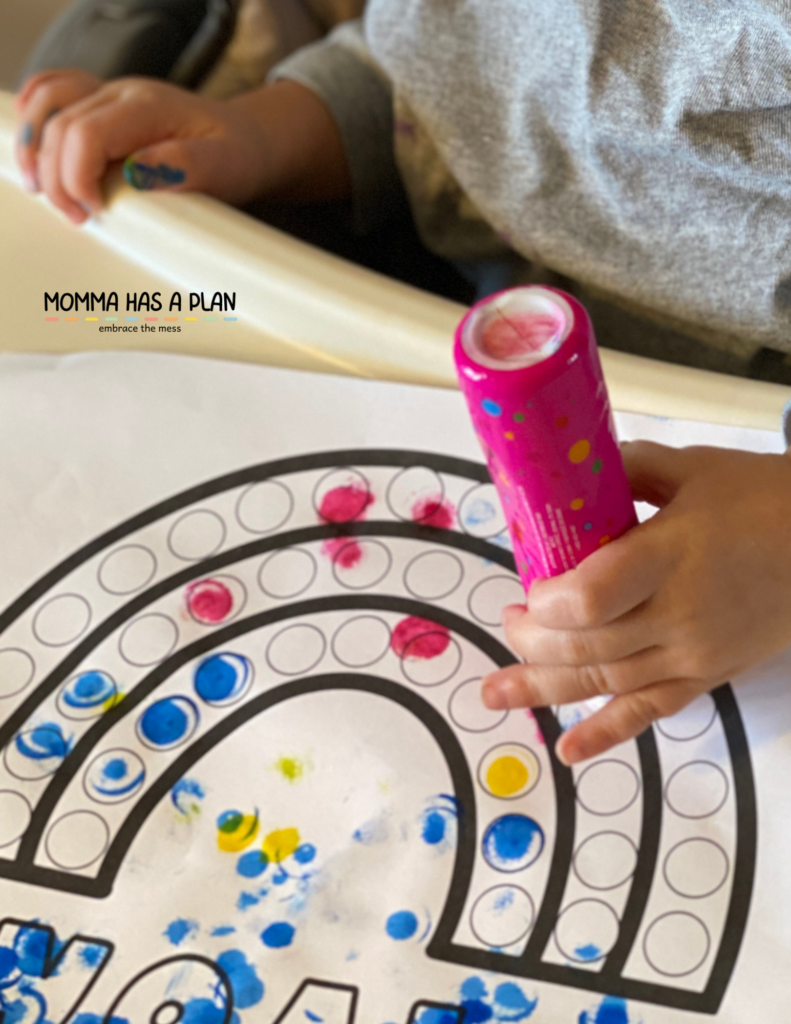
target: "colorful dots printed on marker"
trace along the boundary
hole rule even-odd
[[[611,537],[609,535],[605,535],[600,539],[599,543],[600,547],[605,545],[611,541]]]
[[[510,441],[514,440],[514,435],[511,431],[506,431],[504,435],[506,439]]]
[[[591,468],[593,473],[597,474],[601,471],[603,463],[601,459],[596,459],[593,463]]]
[[[560,416],[555,420],[555,425],[558,429],[562,429],[568,425],[568,417],[564,416]]]
[[[570,506],[572,510],[577,511],[581,510],[584,505],[584,500],[580,498],[576,498],[571,501]]]
[[[524,414],[518,412],[513,414],[513,418],[514,422],[520,423],[524,422],[525,418]]]
[[[584,530],[588,530],[592,529],[592,522],[588,522],[584,524]]]
[[[502,413],[502,408],[498,403],[491,399],[486,399],[482,400],[481,405],[486,413],[492,416],[500,416]]]
[[[568,457],[572,463],[576,464],[583,463],[590,453],[590,441],[583,439],[575,443],[569,450]]]

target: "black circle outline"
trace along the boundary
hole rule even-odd
[[[264,654],[267,665],[273,672],[282,677],[291,678],[312,671],[322,661],[326,654],[329,646],[325,635],[323,631],[311,623],[305,622],[298,622],[279,630],[268,642]],[[319,657],[308,667],[286,672],[275,667],[270,658],[271,645],[281,636],[295,629],[308,629],[318,634],[322,640],[322,648]]]
[[[106,699],[114,702],[118,695],[118,685],[113,677],[103,669],[84,669],[71,676],[59,687],[56,697],[56,708],[59,714],[69,721],[77,721],[84,722],[101,717],[105,712],[103,705],[98,705],[98,709],[93,713],[82,716],[78,716],[63,710],[61,697],[64,691],[76,680],[87,674],[100,674],[111,681],[113,689],[112,696]]]
[[[289,487],[279,480],[272,478],[271,479],[256,481],[250,484],[242,490],[234,506],[234,514],[238,524],[245,532],[258,537],[267,536],[277,532],[291,519],[295,508],[295,500],[292,492]],[[274,485],[285,491],[289,500],[288,511],[284,519],[275,526],[267,530],[261,531],[252,529],[244,523],[241,513],[241,507],[242,503],[249,493],[255,489],[267,485]]]
[[[715,894],[726,884],[731,872],[731,864],[727,852],[720,843],[705,837],[689,837],[678,842],[669,850],[663,861],[662,871],[665,882],[673,893],[685,899],[705,899]],[[675,887],[670,881],[667,870],[667,863],[673,853],[680,847],[693,842],[698,843],[706,843],[713,846],[721,852],[725,860],[725,872],[721,881],[710,891],[700,894],[693,895],[683,892]]]
[[[674,743],[680,743],[689,742],[699,738],[705,734],[712,726],[716,720],[718,712],[716,706],[710,693],[707,692],[699,696],[707,697],[711,702],[712,715],[710,721],[701,731],[690,736],[680,737],[676,737],[669,735],[662,727],[664,721],[672,720],[672,716],[668,719],[658,719],[654,724],[663,737]]]
[[[149,1024],[162,1024],[159,1020],[159,1014],[165,1009],[173,1007],[177,1008],[177,1015],[172,1021],[168,1021],[167,1024],[179,1024],[183,1017],[185,1009],[184,1004],[178,1000],[172,999],[162,1003],[152,1011]]]
[[[137,593],[149,585],[156,575],[159,567],[155,553],[143,544],[134,543],[122,545],[108,552],[102,560],[96,572],[97,581],[101,589],[113,596],[122,597]],[[108,561],[122,551],[133,549],[141,550],[149,554],[153,562],[153,568],[145,581],[140,585],[129,590],[120,591],[111,589],[102,579],[102,571]]]
[[[245,655],[230,651],[214,651],[201,658],[192,673],[192,680],[193,690],[197,698],[208,707],[219,708],[231,707],[243,699],[249,691],[255,678],[255,669],[254,662]],[[195,683],[195,675],[202,664],[215,657],[227,657],[240,658],[245,661],[249,669],[247,682],[244,687],[237,695],[222,701],[212,701],[205,698],[197,691]]]
[[[381,617],[371,614],[364,614],[348,619],[335,629],[330,642],[330,650],[336,661],[344,667],[352,670],[370,667],[383,659],[390,649],[392,638],[392,631],[387,621]],[[339,633],[353,623],[367,619],[375,621],[383,625],[387,633],[388,639],[384,649],[381,654],[371,661],[359,664],[348,663],[338,655],[335,644]]]
[[[11,776],[16,779],[23,782],[39,782],[54,775],[68,755],[69,751],[59,758],[59,762],[52,770],[36,776],[25,776],[17,773],[9,764],[8,759],[9,753],[13,750],[18,737],[30,735],[39,729],[56,733],[61,738],[63,738],[62,733],[58,733],[51,723],[38,726],[33,726],[16,734],[12,742],[7,745],[3,752],[3,762],[6,769]]]
[[[381,541],[375,538],[367,537],[363,538],[349,538],[347,542],[340,546],[331,559],[331,569],[333,577],[338,585],[349,591],[360,592],[376,586],[382,582],[391,571],[393,564],[393,557],[389,548]],[[344,549],[351,545],[357,545],[362,551],[367,547],[379,547],[385,551],[387,558],[387,563],[384,572],[374,580],[363,585],[354,585],[341,579],[338,573],[337,558]]]
[[[413,465],[404,467],[394,474],[388,483],[385,494],[385,502],[388,509],[395,519],[402,522],[413,522],[420,525],[428,522],[434,512],[421,518],[415,519],[410,515],[404,516],[397,512],[391,497],[392,490],[398,480],[407,473],[416,470],[427,470],[435,476],[439,484],[439,503],[443,504],[446,496],[446,490],[444,478],[440,472],[426,465]]]
[[[185,600],[187,611],[191,619],[199,626],[209,628],[216,628],[234,621],[247,605],[249,596],[247,588],[241,580],[227,573],[223,573],[201,578],[195,581],[187,588]],[[231,581],[238,585],[242,593],[242,598],[238,607],[225,618],[218,622],[206,622],[200,619],[193,613],[189,603],[190,588],[195,588],[205,583],[224,581]]]
[[[605,960],[617,942],[620,930],[621,920],[611,905],[604,900],[590,897],[584,897],[569,904],[560,911],[553,932],[553,937],[556,945],[562,956],[574,963],[593,964]],[[561,946],[558,936],[558,927],[563,916],[574,907],[583,903],[595,903],[605,907],[611,913],[617,924],[615,938],[612,945],[608,950],[602,951],[601,955],[592,959],[585,959],[569,955]]]
[[[174,652],[180,642],[181,636],[177,623],[171,617],[160,612],[148,612],[135,618],[126,624],[118,639],[118,652],[123,661],[135,668],[149,668],[160,664]],[[124,653],[123,642],[129,631],[137,624],[149,618],[160,618],[169,622],[175,630],[175,638],[165,654],[150,662],[141,663],[133,661]]]
[[[22,794],[15,790],[7,789],[2,789],[0,792],[0,798],[5,794],[9,794],[18,798],[24,802],[28,809],[29,815],[28,823],[23,828],[19,835],[12,839],[4,842],[0,842],[0,849],[4,849],[16,843],[24,834],[32,818],[33,812],[32,806],[29,800]]]
[[[489,576],[479,581],[475,585],[470,591],[467,600],[467,609],[469,613],[476,622],[489,628],[502,626],[501,620],[494,622],[486,621],[474,613],[472,606],[473,596],[480,587],[492,581],[501,579],[519,585],[519,579],[513,575],[509,576],[501,573],[493,576]],[[521,595],[524,597],[524,590]],[[502,606],[507,608],[507,605]]]
[[[439,548],[426,551],[412,557],[404,569],[402,577],[404,588],[412,597],[425,602],[434,602],[446,599],[461,587],[465,577],[465,569],[462,560],[453,552]],[[431,597],[418,594],[409,584],[407,580],[409,571],[415,563],[427,557],[438,555],[451,559],[458,567],[460,573],[458,581],[451,589]]]
[[[112,806],[119,805],[130,799],[135,799],[145,785],[147,773],[145,764],[138,753],[128,748],[115,747],[100,753],[88,763],[82,775],[82,787],[87,797],[102,806]],[[123,795],[118,799],[101,798],[92,794],[88,788],[88,776],[92,767],[100,760],[110,754],[117,753],[131,756],[139,761],[143,771],[143,778],[139,786],[133,791]]]
[[[0,656],[5,653],[17,653],[22,655],[28,659],[31,665],[31,673],[29,679],[18,689],[10,693],[6,693],[0,694],[0,700],[4,700],[16,696],[24,691],[31,683],[34,679],[36,674],[36,662],[32,655],[24,649],[16,647],[8,647],[0,649]]]
[[[290,600],[307,592],[313,585],[318,574],[318,563],[313,553],[302,546],[292,545],[274,550],[265,557],[259,566],[256,577],[259,588],[266,596],[278,601]],[[302,589],[288,595],[275,594],[264,587],[261,577],[265,567],[275,558],[288,552],[297,552],[306,556],[312,564],[312,572],[309,580]]]
[[[61,870],[69,872],[79,871],[89,867],[103,857],[109,847],[111,839],[111,831],[105,819],[97,813],[91,810],[78,809],[71,811],[52,822],[45,837],[44,848],[47,855],[53,864]],[[103,825],[106,831],[106,836],[104,846],[101,851],[88,862],[68,867],[60,863],[52,856],[49,845],[52,833],[60,823],[75,815],[89,815],[99,820]]]
[[[373,502],[375,498],[370,481],[358,468],[350,466],[337,466],[324,473],[315,484],[311,496],[311,501],[314,512],[318,519],[319,523],[340,527],[345,524],[360,521],[360,517]],[[322,484],[333,475],[339,472],[345,472],[358,478],[364,484],[366,492],[366,500],[360,509],[353,517],[343,520],[329,520],[320,514],[320,505],[316,498]]]
[[[545,830],[536,819],[526,814],[510,811],[496,816],[485,826],[480,842],[480,854],[485,864],[493,870],[503,874],[514,874],[525,870],[537,862],[547,847],[547,839]],[[501,868],[489,861],[485,851],[485,842],[490,829],[503,818],[509,816],[524,817],[531,821],[538,827],[542,837],[541,847],[537,855],[527,863],[513,868]]]
[[[668,911],[656,918],[647,928],[642,940],[643,954],[650,967],[657,973],[665,977],[676,978],[685,977],[700,969],[706,961],[711,951],[711,938],[709,930],[704,921],[695,915],[687,911]],[[682,972],[671,972],[658,968],[649,956],[647,948],[648,938],[652,930],[661,920],[673,916],[682,916],[690,918],[698,923],[703,929],[706,939],[706,947],[704,955],[695,966]]]
[[[228,534],[227,524],[220,514],[209,508],[199,506],[190,508],[186,512],[173,522],[168,531],[166,539],[167,548],[173,556],[182,562],[194,564],[210,558],[217,554],[226,542]],[[214,518],[220,523],[222,530],[220,542],[212,550],[196,557],[187,557],[179,554],[175,549],[172,538],[177,527],[188,518],[197,515],[205,514]]]
[[[506,883],[502,883],[497,885],[489,887],[476,898],[470,910],[469,919],[470,929],[477,941],[488,948],[502,949],[514,945],[527,937],[535,924],[536,916],[535,902],[529,892],[519,886]],[[501,945],[493,947],[491,943],[478,934],[474,922],[475,909],[484,897],[499,889],[505,889],[516,890],[526,896],[531,910],[531,918],[527,928],[519,937]]]
[[[428,689],[443,685],[451,680],[459,670],[463,662],[463,653],[460,645],[455,637],[438,629],[434,630],[429,629],[424,632],[411,638],[405,646],[402,655],[398,657],[401,671],[403,676],[410,684],[424,689]],[[449,645],[455,646],[458,656],[458,662],[453,670],[446,676],[440,680],[429,683],[420,682],[411,678],[408,673],[406,667],[408,657],[407,652],[412,644],[430,635],[440,635],[449,639]],[[446,653],[444,651],[436,657],[441,657]]]
[[[485,793],[494,799],[508,801],[520,799],[533,791],[540,781],[542,776],[542,768],[540,760],[534,751],[525,743],[504,741],[493,746],[480,757],[475,773],[477,781]],[[499,796],[491,792],[485,784],[482,777],[482,769],[484,761],[494,752],[502,747],[517,747],[527,751],[534,759],[538,768],[538,773],[534,782],[525,790],[512,796]]]
[[[135,734],[144,746],[157,753],[167,753],[181,746],[190,740],[200,726],[201,716],[197,705],[192,698],[180,693],[161,697],[147,705],[142,709],[135,722]],[[179,738],[176,742],[164,746],[152,743],[143,736],[140,726],[141,721],[148,710],[160,703],[177,700],[182,700],[190,704],[195,714],[195,722],[192,728],[187,730],[184,736]]]
[[[641,792],[641,782],[637,771],[630,763],[617,758],[605,758],[587,766],[580,774],[575,785],[575,790],[577,802],[586,812],[598,817],[614,817],[623,813],[633,806]],[[580,797],[579,788],[583,779],[588,772],[602,765],[611,763],[620,765],[627,768],[631,772],[636,784],[634,795],[627,804],[617,810],[604,812],[593,810],[587,806]]]
[[[476,491],[488,488],[492,488],[494,492],[498,508],[501,507],[500,498],[494,483],[478,483],[469,488],[463,495],[457,506],[457,520],[461,531],[471,537],[478,539],[491,541],[495,538],[508,533],[508,523],[503,511],[504,526],[493,533],[483,535],[475,533],[465,527],[462,514],[462,510],[467,499]]]
[[[483,676],[474,676],[458,684],[452,692],[448,700],[447,715],[451,722],[459,729],[473,735],[477,735],[492,731],[498,728],[505,722],[509,715],[510,709],[501,709],[503,713],[502,717],[495,723],[483,729],[472,729],[461,724],[454,716],[452,708],[454,696],[464,687],[474,682],[483,683]]]
[[[81,638],[88,630],[93,619],[93,610],[87,599],[82,595],[71,592],[67,592],[55,596],[46,601],[35,613],[31,626],[31,630],[36,640],[44,646],[50,648],[61,648],[69,646]],[[40,616],[51,604],[69,597],[75,598],[87,608],[88,612],[87,622],[76,635],[65,641],[54,643],[44,640],[41,636],[37,624]]]
[[[572,859],[572,869],[579,882],[587,888],[594,891],[605,892],[612,891],[621,887],[632,879],[636,870],[639,857],[639,851],[637,846],[627,834],[614,830],[602,830],[586,837],[575,850]],[[577,857],[588,842],[605,835],[614,835],[626,840],[634,852],[635,856],[635,863],[630,873],[621,881],[613,885],[603,886],[593,885],[585,880],[577,868]]]
[[[663,795],[664,802],[671,811],[679,817],[688,820],[702,820],[710,817],[719,812],[726,803],[730,794],[730,781],[724,771],[715,762],[697,759],[685,763],[674,770],[664,786]],[[706,765],[713,768],[721,775],[725,782],[725,791],[721,801],[713,810],[704,814],[689,815],[677,811],[670,802],[668,795],[669,789],[673,780],[681,771],[698,764]]]

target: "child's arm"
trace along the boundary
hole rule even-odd
[[[507,608],[504,619],[510,644],[528,663],[497,671],[484,682],[484,701],[491,708],[550,705],[610,694],[613,698],[601,709],[563,735],[557,753],[567,763],[582,761],[639,734],[655,720],[675,713],[696,697],[791,644],[791,455],[768,455],[701,447],[676,450],[644,441],[623,445],[623,454],[635,497],[660,507],[656,515],[561,577],[534,582],[528,596],[528,607]]]
[[[120,79],[107,84],[79,70],[39,74],[27,83],[16,101],[21,124],[17,144],[19,162],[31,187],[42,189],[51,201],[77,224],[102,206],[100,184],[110,162],[126,158],[125,175],[135,187],[204,192],[237,205],[261,196],[308,201],[330,200],[348,195],[351,183],[340,133],[325,105],[311,89],[285,79],[225,102],[212,101],[165,83],[143,78]]]

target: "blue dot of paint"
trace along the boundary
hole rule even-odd
[[[17,965],[18,959],[14,950],[7,947],[0,947],[0,979],[6,978],[13,972]]]
[[[482,407],[487,414],[497,417],[502,414],[502,407],[496,402],[490,399],[484,399],[481,403]]]
[[[248,878],[254,878],[263,874],[267,867],[269,862],[267,855],[263,851],[253,850],[242,855],[238,860],[236,869],[239,875]]]
[[[485,859],[495,869],[507,872],[521,870],[536,861],[544,848],[544,833],[540,826],[532,819],[524,815],[516,814],[508,814],[497,819],[489,825],[484,835],[482,846]]]
[[[261,939],[265,946],[272,948],[283,948],[289,946],[292,942],[295,930],[293,926],[286,922],[277,922],[268,926],[261,935]]]
[[[444,816],[435,811],[427,815],[423,823],[422,838],[428,844],[435,845],[441,842],[445,838],[446,824]]]
[[[387,919],[386,926],[387,933],[391,938],[399,941],[403,941],[412,937],[417,931],[418,923],[416,915],[409,911],[399,911],[394,913]]]
[[[82,709],[94,707],[103,703],[114,695],[115,688],[111,679],[103,673],[95,671],[91,671],[82,674],[63,691],[63,700],[68,706]]]
[[[260,1002],[264,995],[264,985],[258,977],[254,967],[248,963],[244,953],[238,950],[229,950],[220,954],[217,960],[218,966],[227,973],[232,989],[234,1006],[240,1009],[245,1009],[253,1006]]]
[[[491,1007],[479,1000],[465,1000],[460,1004],[464,1010],[464,1024],[483,1024],[488,1021],[493,1017],[493,1011]]]
[[[574,951],[576,957],[584,961],[594,961],[602,956],[602,952],[599,947],[592,943],[588,943],[588,944],[577,946]]]
[[[467,979],[463,982],[460,990],[462,998],[468,1000],[477,1000],[484,999],[487,995],[487,988],[485,983],[480,977],[472,977]]]
[[[296,850],[293,855],[296,861],[301,864],[307,864],[314,860],[316,854],[316,850],[314,846],[310,844],[301,844]]]
[[[146,709],[140,720],[140,727],[143,737],[155,746],[167,746],[180,740],[187,734],[190,723],[188,716],[184,709],[182,700],[167,698],[157,702]]]
[[[517,984],[509,981],[498,985],[494,993],[494,1001],[497,1012],[498,1021],[508,1022],[513,1021],[521,1021],[531,1016],[538,1004],[538,998],[532,1000],[527,997]]]
[[[70,745],[64,736],[60,725],[56,723],[48,723],[37,727],[28,733],[18,735],[15,742],[19,753],[32,760],[44,761],[53,758],[64,758],[69,753]]]
[[[126,776],[128,769],[126,762],[120,758],[114,758],[107,763],[103,769],[103,774],[107,779],[114,780],[121,780]]]
[[[194,677],[194,686],[199,697],[208,703],[216,703],[226,701],[240,690],[244,683],[248,670],[246,660],[237,655],[215,654],[205,659],[199,664]]]

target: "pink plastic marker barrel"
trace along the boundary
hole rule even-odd
[[[518,569],[526,591],[534,578],[562,574],[634,525],[637,520],[614,429],[614,425],[591,322],[584,308],[570,295],[546,286],[525,286],[496,294],[475,305],[457,328],[454,353],[459,380],[508,522]]]

